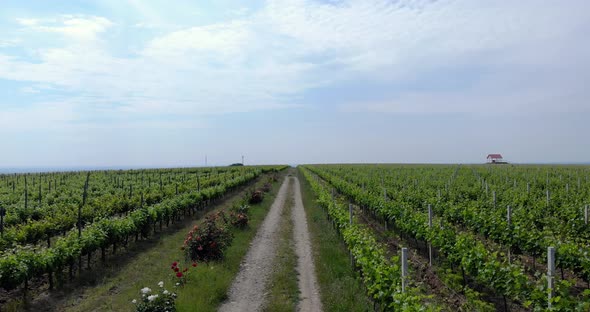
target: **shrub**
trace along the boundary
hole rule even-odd
[[[270,192],[272,188],[272,184],[270,183],[265,183],[262,188],[262,191],[266,193]]]
[[[206,262],[222,259],[224,250],[231,244],[232,234],[222,222],[219,222],[220,214],[216,214],[207,217],[202,227],[195,226],[189,233],[185,240],[183,248],[185,251],[187,258],[191,260],[191,261]]]
[[[249,202],[251,204],[255,204],[259,203],[263,201],[263,192],[259,190],[257,190],[253,192],[252,191]]]
[[[241,229],[245,229],[243,228],[247,227],[249,221],[248,217],[246,213],[241,212],[233,213],[233,212],[229,215],[231,216],[230,221],[231,225],[235,227]]]

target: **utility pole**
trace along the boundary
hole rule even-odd
[[[244,165],[244,155],[242,155],[242,165]]]

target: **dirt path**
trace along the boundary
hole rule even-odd
[[[281,219],[288,195],[293,193],[293,203],[291,217],[294,225],[293,234],[297,259],[298,284],[300,292],[300,299],[297,311],[305,312],[321,312],[322,308],[312,255],[310,235],[308,229],[305,212],[302,200],[299,181],[295,176],[285,179],[269,212],[252,243],[239,272],[230,290],[228,301],[220,307],[219,311],[224,312],[247,311],[260,311],[264,306],[270,276],[273,271],[273,265],[276,254],[280,229]]]
[[[310,237],[304,208],[301,195],[300,184],[297,177],[292,177],[292,183],[294,190],[294,206],[292,209],[292,218],[294,222],[294,228],[295,250],[298,257],[297,268],[299,275],[300,303],[297,309],[301,312],[311,312],[322,311],[322,307],[312,254]]]
[[[289,179],[285,179],[270,210],[253,241],[244,261],[241,265],[240,271],[230,289],[228,301],[222,305],[219,310],[223,312],[244,311],[258,311],[262,307],[266,290],[266,286],[269,276],[272,271],[272,265],[275,254],[281,213],[284,207],[288,191],[289,183]]]

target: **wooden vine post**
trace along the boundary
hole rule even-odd
[[[401,250],[401,258],[402,282],[402,293],[406,293],[405,292],[407,281],[408,272],[407,255],[407,249],[408,248],[404,247]]]
[[[428,220],[429,228],[432,228],[433,222],[433,211],[430,203],[428,206],[428,213],[429,215]],[[429,266],[432,266],[432,261],[433,257],[432,250],[432,245],[430,241],[428,244],[429,262]]]
[[[25,182],[25,194],[24,192],[25,198],[25,210],[29,209],[28,208],[28,190],[27,181],[27,177],[26,173],[24,178]]]
[[[352,203],[349,203],[349,225],[352,226],[353,222],[353,207]],[[352,251],[349,251],[350,259],[351,266],[354,267],[354,260],[353,256]]]
[[[0,237],[3,237],[4,227],[4,217],[6,214],[6,210],[0,201]]]
[[[551,308],[552,305],[551,302],[554,292],[554,286],[555,264],[555,248],[553,247],[548,247],[548,254],[547,258],[548,262],[547,280],[548,296],[548,308]]]
[[[89,182],[90,172],[87,173],[87,174],[83,192],[82,205],[79,206],[78,211],[78,239],[81,240],[82,226],[82,208],[85,206],[87,198],[88,190],[88,186]],[[82,264],[82,254],[80,253],[78,260],[78,269],[81,274]]]
[[[90,172],[88,172],[87,175],[84,187],[82,201],[82,205],[79,206],[78,211],[78,235],[79,239],[81,237],[82,225],[81,215],[83,206],[85,206],[87,198],[88,185],[89,181]]]
[[[493,205],[495,209],[496,207],[496,194],[495,190],[491,193],[493,193]]]
[[[508,230],[510,234],[511,220],[511,216],[512,210],[510,205],[508,205],[507,208],[507,220]],[[508,262],[510,265],[511,261],[511,249],[509,245],[508,247],[507,255],[508,259]]]
[[[387,202],[387,191],[385,187],[383,187],[383,190],[384,202]],[[384,225],[386,232],[388,229],[388,224],[387,217],[383,218],[385,219],[384,221]],[[382,182],[383,184],[383,179]]]

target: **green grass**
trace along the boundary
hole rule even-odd
[[[57,309],[61,311],[133,311],[134,305],[130,302],[135,298],[139,299],[139,290],[144,287],[158,288],[157,283],[163,280],[167,289],[172,290],[176,280],[169,265],[174,261],[178,261],[183,267],[188,265],[184,260],[184,256],[180,248],[188,232],[198,221],[184,223],[184,226],[167,235],[163,235],[144,250],[130,250],[136,253],[132,258],[111,268],[115,272],[111,274],[107,272],[104,278],[97,280],[95,286],[89,287]],[[249,244],[255,235],[258,227],[265,217],[267,212],[275,197],[282,180],[282,175],[278,182],[274,183],[271,192],[266,195],[262,203],[251,207],[249,214],[250,223],[248,228],[243,230],[234,230],[234,238],[231,245],[226,251],[224,260],[218,263],[200,264],[196,269],[191,267],[188,283],[183,287],[176,290],[178,294],[177,305],[178,311],[215,311],[220,303],[227,297],[227,292],[235,276],[239,270],[240,263],[249,248]],[[241,198],[242,191],[225,202],[220,207],[216,207],[214,211],[231,206],[233,202]],[[256,184],[260,185],[267,179],[264,177]],[[141,242],[133,248],[141,249]]]
[[[341,239],[328,220],[324,211],[317,205],[315,197],[309,184],[298,169],[298,175],[301,186],[302,198],[306,213],[312,244],[312,248],[324,312],[335,311],[372,311],[372,304],[365,294],[365,290],[357,274],[350,265],[349,253]]]
[[[266,304],[263,310],[270,312],[295,311],[299,298],[299,291],[296,267],[297,263],[297,257],[294,248],[294,223],[291,215],[294,204],[292,182],[290,178],[288,196],[282,213],[280,225],[279,241],[277,247],[276,257],[273,264],[274,271],[271,273],[269,284],[269,294],[266,300]]]

